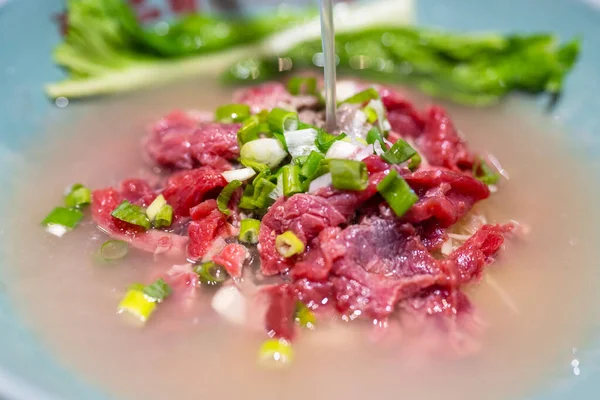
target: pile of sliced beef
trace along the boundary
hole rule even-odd
[[[281,284],[263,288],[270,302],[266,316],[266,328],[273,335],[290,339],[294,336],[294,311],[298,300],[314,310],[332,310],[348,317],[384,320],[407,309],[433,316],[454,316],[471,308],[460,288],[479,279],[485,266],[490,264],[502,245],[510,226],[484,225],[468,240],[449,255],[441,256],[439,250],[447,238],[449,228],[470,212],[474,205],[490,195],[489,187],[473,177],[471,171],[475,157],[457,131],[445,110],[435,105],[421,112],[401,94],[389,88],[378,87],[392,130],[388,139],[394,141],[401,137],[411,141],[426,162],[415,171],[390,165],[374,154],[365,159],[370,175],[368,188],[363,191],[342,191],[327,186],[311,194],[305,193],[278,199],[263,217],[259,234],[260,275],[281,277]],[[93,194],[93,213],[96,223],[110,235],[129,241],[134,246],[153,253],[167,253],[193,261],[212,259],[225,267],[232,276],[239,277],[249,252],[234,240],[240,216],[233,203],[231,217],[219,212],[215,198],[227,183],[220,173],[236,164],[239,152],[236,134],[241,125],[212,122],[193,114],[175,111],[155,124],[144,143],[144,150],[152,161],[171,173],[157,188],[141,180],[125,180],[119,187],[96,190]],[[175,211],[175,223],[170,231],[152,230],[145,232],[112,217],[109,213],[124,199],[146,207],[161,192]],[[291,96],[282,84],[270,83],[237,93],[235,101],[248,103],[254,112],[275,107],[294,109],[317,120],[319,114],[313,108],[317,102],[313,96]],[[376,186],[394,167],[420,198],[402,218],[397,218],[377,192]],[[289,258],[282,257],[275,248],[275,237],[290,230],[305,244],[305,253]]]

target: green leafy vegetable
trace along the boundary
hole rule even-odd
[[[564,78],[576,62],[580,49],[579,38],[560,46],[556,37],[548,34],[519,35],[483,34],[468,34],[444,32],[421,28],[397,27],[379,27],[336,35],[336,50],[340,61],[338,67],[340,72],[382,82],[405,83],[414,85],[428,94],[471,105],[485,105],[496,102],[511,91],[558,94],[562,89]],[[323,50],[320,40],[302,42],[286,53],[277,56],[290,58],[295,68],[315,68],[312,57]],[[252,59],[254,71],[251,75],[262,79],[271,79],[280,73],[275,57],[254,58]],[[367,68],[360,69],[354,68],[358,56]],[[228,81],[241,81],[240,77],[229,74],[224,77]]]
[[[409,145],[406,141],[402,139],[398,139],[392,146],[389,150],[385,151],[385,152],[381,157],[382,159],[391,164],[399,164],[404,162],[410,159],[417,154],[416,150]]]
[[[236,60],[260,53],[260,41],[295,24],[307,22],[316,15],[316,10],[281,12],[255,18],[240,18],[201,14],[193,14],[172,22],[162,21],[151,27],[144,27],[137,20],[132,8],[123,0],[67,0],[68,20],[68,31],[64,41],[55,48],[53,56],[56,63],[70,73],[66,80],[46,85],[46,93],[53,98],[61,96],[75,98],[133,90],[160,83],[211,72],[223,70]]]

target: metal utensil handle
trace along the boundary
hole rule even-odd
[[[335,38],[333,18],[333,9],[332,0],[321,0],[320,12],[321,22],[322,43],[324,58],[325,97],[326,103],[326,129],[331,132],[336,129],[336,65],[335,42]]]

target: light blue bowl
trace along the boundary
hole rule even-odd
[[[537,31],[553,31],[565,39],[578,35],[584,36],[583,56],[567,82],[565,93],[555,113],[568,128],[576,148],[581,149],[581,157],[600,159],[600,54],[600,1],[549,0],[419,0],[418,5],[418,23],[459,30],[492,30],[530,32]],[[63,2],[59,0],[10,0],[0,7],[0,209],[6,212],[1,206],[11,192],[12,172],[12,157],[37,139],[43,130],[43,123],[49,119],[69,118],[69,110],[59,110],[42,94],[42,84],[61,78],[61,72],[51,64],[49,53],[60,37],[50,16],[61,11]],[[11,283],[7,279],[8,266],[3,264],[1,254],[2,236],[10,233],[0,223],[0,395],[17,399],[109,399],[108,395],[100,388],[89,386],[73,371],[68,371],[45,349],[36,335],[24,326],[3,289]],[[588,336],[589,340],[578,352],[581,368],[579,377],[570,373],[570,366],[564,366],[564,379],[539,388],[532,400],[571,399],[600,399],[600,313],[591,316],[594,324]],[[591,184],[596,185],[600,183],[595,175]]]

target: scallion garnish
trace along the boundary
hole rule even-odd
[[[273,168],[279,165],[288,155],[284,148],[278,139],[272,138],[260,138],[244,144],[241,148],[240,155],[242,162],[247,166],[252,166],[248,164],[249,162],[267,165],[269,168]]]
[[[413,191],[405,180],[400,176],[396,170],[392,169],[388,175],[377,185],[377,190],[387,202],[397,216],[400,217],[404,215],[418,200],[418,196]]]
[[[120,240],[107,240],[101,247],[100,251],[100,255],[104,260],[111,261],[117,260],[125,257],[128,253],[129,246],[127,242]]]
[[[391,164],[399,164],[404,162],[412,158],[417,153],[415,149],[410,146],[407,142],[402,139],[398,139],[392,146],[389,150],[385,151],[381,158],[387,162]]]
[[[221,191],[217,198],[217,205],[219,210],[225,215],[229,216],[231,212],[228,207],[229,202],[233,194],[242,184],[242,182],[238,180],[233,180],[226,185]]]
[[[151,284],[145,286],[142,290],[143,293],[150,298],[159,303],[165,300],[172,292],[172,290],[168,284],[161,278],[160,278]]]
[[[289,197],[294,194],[303,192],[303,190],[300,178],[300,167],[296,165],[287,165],[282,168],[283,190],[283,194],[285,197]]]
[[[349,190],[360,191],[365,189],[368,185],[368,171],[364,162],[351,160],[331,159],[329,162],[329,171],[332,176],[332,184],[334,188],[342,190]]]
[[[372,124],[377,121],[378,117],[377,111],[372,107],[370,106],[366,106],[363,110],[363,111],[367,117],[367,122],[371,123]]]
[[[303,253],[305,249],[305,244],[291,231],[286,231],[276,237],[276,248],[280,255],[286,258],[299,254]]]
[[[345,103],[350,104],[363,104],[375,99],[379,99],[379,93],[373,88],[369,88],[356,94],[340,102],[341,105]]]
[[[269,167],[265,164],[246,159],[241,159],[240,162],[245,166],[251,168],[258,173],[262,172],[266,170],[269,170]]]
[[[243,209],[250,210],[254,209],[256,207],[253,202],[254,188],[253,184],[248,184],[246,186],[238,207]]]
[[[132,315],[142,322],[148,321],[147,320],[156,309],[157,303],[154,299],[149,297],[143,292],[145,286],[141,284],[135,284],[130,286],[130,287],[118,306],[117,313],[121,314],[126,312]]]
[[[375,127],[371,128],[373,129],[370,129],[367,135],[366,140],[368,144],[375,144],[373,143],[378,142],[382,145],[381,146],[384,151],[387,150],[387,146],[379,128]]]
[[[238,235],[240,241],[245,243],[256,244],[258,241],[258,236],[260,228],[260,220],[248,218],[241,221],[240,226],[239,237]]]
[[[222,172],[222,175],[228,183],[234,180],[246,181],[256,175],[255,169],[248,167],[245,168],[237,169]]]
[[[237,136],[239,146],[243,146],[244,144],[253,140],[258,139],[258,135],[260,126],[259,116],[253,115],[246,119],[241,127],[238,131]]]
[[[408,168],[412,171],[415,171],[419,166],[421,164],[422,160],[421,156],[417,153],[411,158],[410,164],[409,162]]]
[[[162,194],[161,194],[156,197],[148,207],[146,210],[146,214],[151,223],[152,222],[153,222],[163,206],[167,205],[167,201],[166,200]]]
[[[324,158],[324,156],[316,151],[312,151],[309,155],[305,162],[304,162],[300,171],[300,175],[305,178],[309,178],[313,177],[319,168],[321,162]]]
[[[224,267],[218,265],[211,261],[194,266],[194,271],[198,276],[201,283],[211,285],[217,285],[223,283],[226,279],[228,275]]]
[[[298,113],[290,111],[279,108],[275,108],[270,111],[267,119],[270,127],[273,132],[282,134],[288,131],[294,131],[298,129]]]
[[[328,133],[322,130],[317,130],[317,137],[315,141],[315,144],[319,150],[323,153],[327,153],[330,147],[337,141],[345,139],[348,136],[344,133],[336,136]]]
[[[241,122],[250,116],[250,107],[245,104],[227,104],[229,105],[224,105],[217,108],[215,114],[215,119],[220,122],[230,123],[233,122]]]
[[[120,220],[134,225],[139,226],[147,230],[151,228],[151,222],[146,214],[146,210],[139,206],[133,204],[128,201],[129,200],[125,200],[110,214],[114,217]]]
[[[317,87],[317,81],[315,77],[293,77],[288,81],[287,86],[288,92],[293,95],[298,95],[302,94],[313,95],[316,93]]]
[[[65,197],[65,203],[66,207],[71,208],[82,208],[90,204],[91,204],[91,191],[87,188],[81,184],[74,184],[71,188],[69,192]]]
[[[255,207],[260,209],[265,208],[271,204],[272,200],[270,197],[271,192],[276,189],[276,185],[269,180],[265,178],[261,178],[260,180],[254,182],[254,191],[253,196],[252,203]]]
[[[487,185],[492,185],[497,183],[500,178],[499,174],[495,173],[492,168],[488,166],[484,159],[480,157],[478,161],[473,166],[473,170],[472,172],[474,177]]]
[[[293,157],[307,156],[312,151],[317,150],[315,143],[317,136],[317,131],[311,128],[299,130],[286,132],[285,131],[284,136],[288,152]]]
[[[72,229],[76,227],[80,222],[84,216],[84,215],[80,210],[72,208],[56,207],[50,212],[42,222],[42,225],[49,227],[51,226],[58,225],[68,229]]]
[[[284,367],[288,365],[293,361],[294,355],[293,349],[291,343],[284,339],[278,339],[269,339],[262,344],[259,351],[258,362],[262,366],[270,368]]]
[[[172,222],[173,214],[173,207],[166,203],[159,211],[153,223],[156,228],[160,228],[167,227],[171,226]]]
[[[302,327],[306,327],[310,329],[315,329],[316,319],[314,313],[305,305],[302,302],[298,301],[296,305],[296,310],[295,319],[298,324]]]

